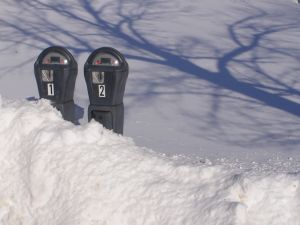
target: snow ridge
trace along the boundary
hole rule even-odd
[[[0,224],[47,225],[104,225],[136,225],[144,224],[167,225],[199,224],[216,225],[280,225],[284,224],[299,225],[300,197],[300,174],[254,169],[239,169],[224,165],[179,163],[175,160],[136,146],[130,138],[118,136],[94,122],[79,127],[63,120],[58,112],[50,106],[48,101],[42,100],[35,102],[13,101],[0,98],[0,182]]]

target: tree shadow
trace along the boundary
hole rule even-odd
[[[200,130],[209,126],[221,128],[218,115],[223,99],[230,99],[258,106],[267,106],[292,115],[297,119],[300,115],[300,104],[295,100],[299,98],[300,92],[295,86],[293,82],[284,82],[281,75],[276,77],[266,71],[263,65],[267,60],[272,60],[272,56],[276,54],[300,61],[299,49],[279,48],[272,40],[272,35],[298,28],[299,20],[292,23],[275,22],[271,24],[260,24],[259,20],[270,15],[263,10],[252,6],[250,12],[245,13],[244,17],[227,26],[228,37],[235,46],[224,52],[194,37],[187,37],[183,42],[188,45],[183,46],[181,41],[177,46],[171,46],[156,43],[147,38],[147,34],[143,33],[138,24],[141,20],[145,21],[160,17],[162,13],[149,10],[157,5],[159,1],[135,1],[128,6],[129,1],[119,0],[103,4],[99,6],[88,0],[78,0],[72,6],[60,1],[53,1],[49,3],[38,0],[24,0],[18,2],[20,10],[30,10],[34,20],[24,18],[20,15],[14,19],[0,17],[0,25],[8,30],[0,39],[18,45],[22,44],[39,49],[46,45],[51,45],[59,43],[69,49],[78,56],[83,53],[89,53],[95,48],[91,37],[106,37],[113,43],[117,43],[127,49],[126,58],[134,60],[167,67],[183,73],[175,78],[169,77],[159,80],[160,85],[172,85],[172,83],[183,83],[190,77],[199,79],[209,85],[209,91],[192,86],[188,89],[186,85],[181,90],[187,94],[211,96],[211,108],[205,127],[201,126]],[[128,94],[136,102],[143,102],[147,104],[158,95],[181,95],[180,90],[170,92],[156,91],[157,80],[149,81],[142,84],[147,86],[145,94]],[[82,33],[76,32],[63,26],[50,18],[44,16],[46,12],[55,12],[61,19],[86,28]],[[232,71],[231,64],[237,64],[254,74],[256,78],[247,77],[243,80]],[[191,54],[193,46],[202,44],[216,54],[209,56],[201,54]],[[216,71],[209,70],[199,65],[193,61],[204,59],[215,60],[217,67]],[[265,133],[252,139],[253,142],[259,142],[261,138],[272,137],[272,134]],[[269,59],[264,58],[260,52],[262,50],[270,55]],[[250,114],[241,116],[251,118]],[[63,34],[57,37],[57,33]]]

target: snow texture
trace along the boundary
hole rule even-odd
[[[76,126],[63,120],[58,112],[46,101],[42,100],[37,102],[11,101],[2,99],[0,109],[0,180],[0,225],[34,225],[38,224],[49,225],[141,225],[204,225],[300,225],[300,214],[300,172],[285,172],[260,166],[249,169],[242,169],[232,164],[213,164],[209,162],[193,163],[174,158],[170,158],[136,146],[131,139],[119,136],[105,129],[95,121],[83,126]]]
[[[75,91],[76,115],[82,125],[77,126],[62,120],[60,114],[46,101],[0,100],[0,225],[237,225],[300,225],[300,121],[300,84],[299,79],[300,63],[300,9],[296,0],[171,0],[103,0],[99,1],[77,0],[0,0],[0,94],[11,99],[33,99],[38,96],[33,69],[34,62],[41,51],[52,45],[64,46],[72,53],[78,62],[79,68]],[[112,46],[126,55],[130,69],[125,96],[125,137],[118,136],[94,122],[87,123],[86,109],[89,101],[83,75],[83,66],[88,56],[93,50],[105,46]]]

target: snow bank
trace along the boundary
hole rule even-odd
[[[62,120],[58,112],[51,107],[47,101],[30,102],[22,101],[10,101],[2,99],[0,109],[0,224],[11,225],[21,224],[26,225],[142,225],[191,225],[195,224],[216,225],[284,225],[300,225],[300,192],[299,188],[300,174],[274,171],[258,167],[246,170],[224,165],[212,165],[208,163],[184,163],[135,146],[131,139],[113,134],[94,122],[83,126],[76,126]]]

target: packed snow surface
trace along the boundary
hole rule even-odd
[[[119,136],[105,129],[95,121],[82,126],[77,126],[63,120],[58,112],[46,101],[14,101],[2,99],[0,105],[0,210],[0,225],[34,225],[38,224],[49,225],[142,225],[204,225],[300,225],[300,174],[297,166],[283,164],[277,167],[273,167],[253,164],[244,168],[240,165],[226,162],[213,163],[208,160],[193,161],[179,157],[170,158],[146,149],[138,148],[130,138]]]

